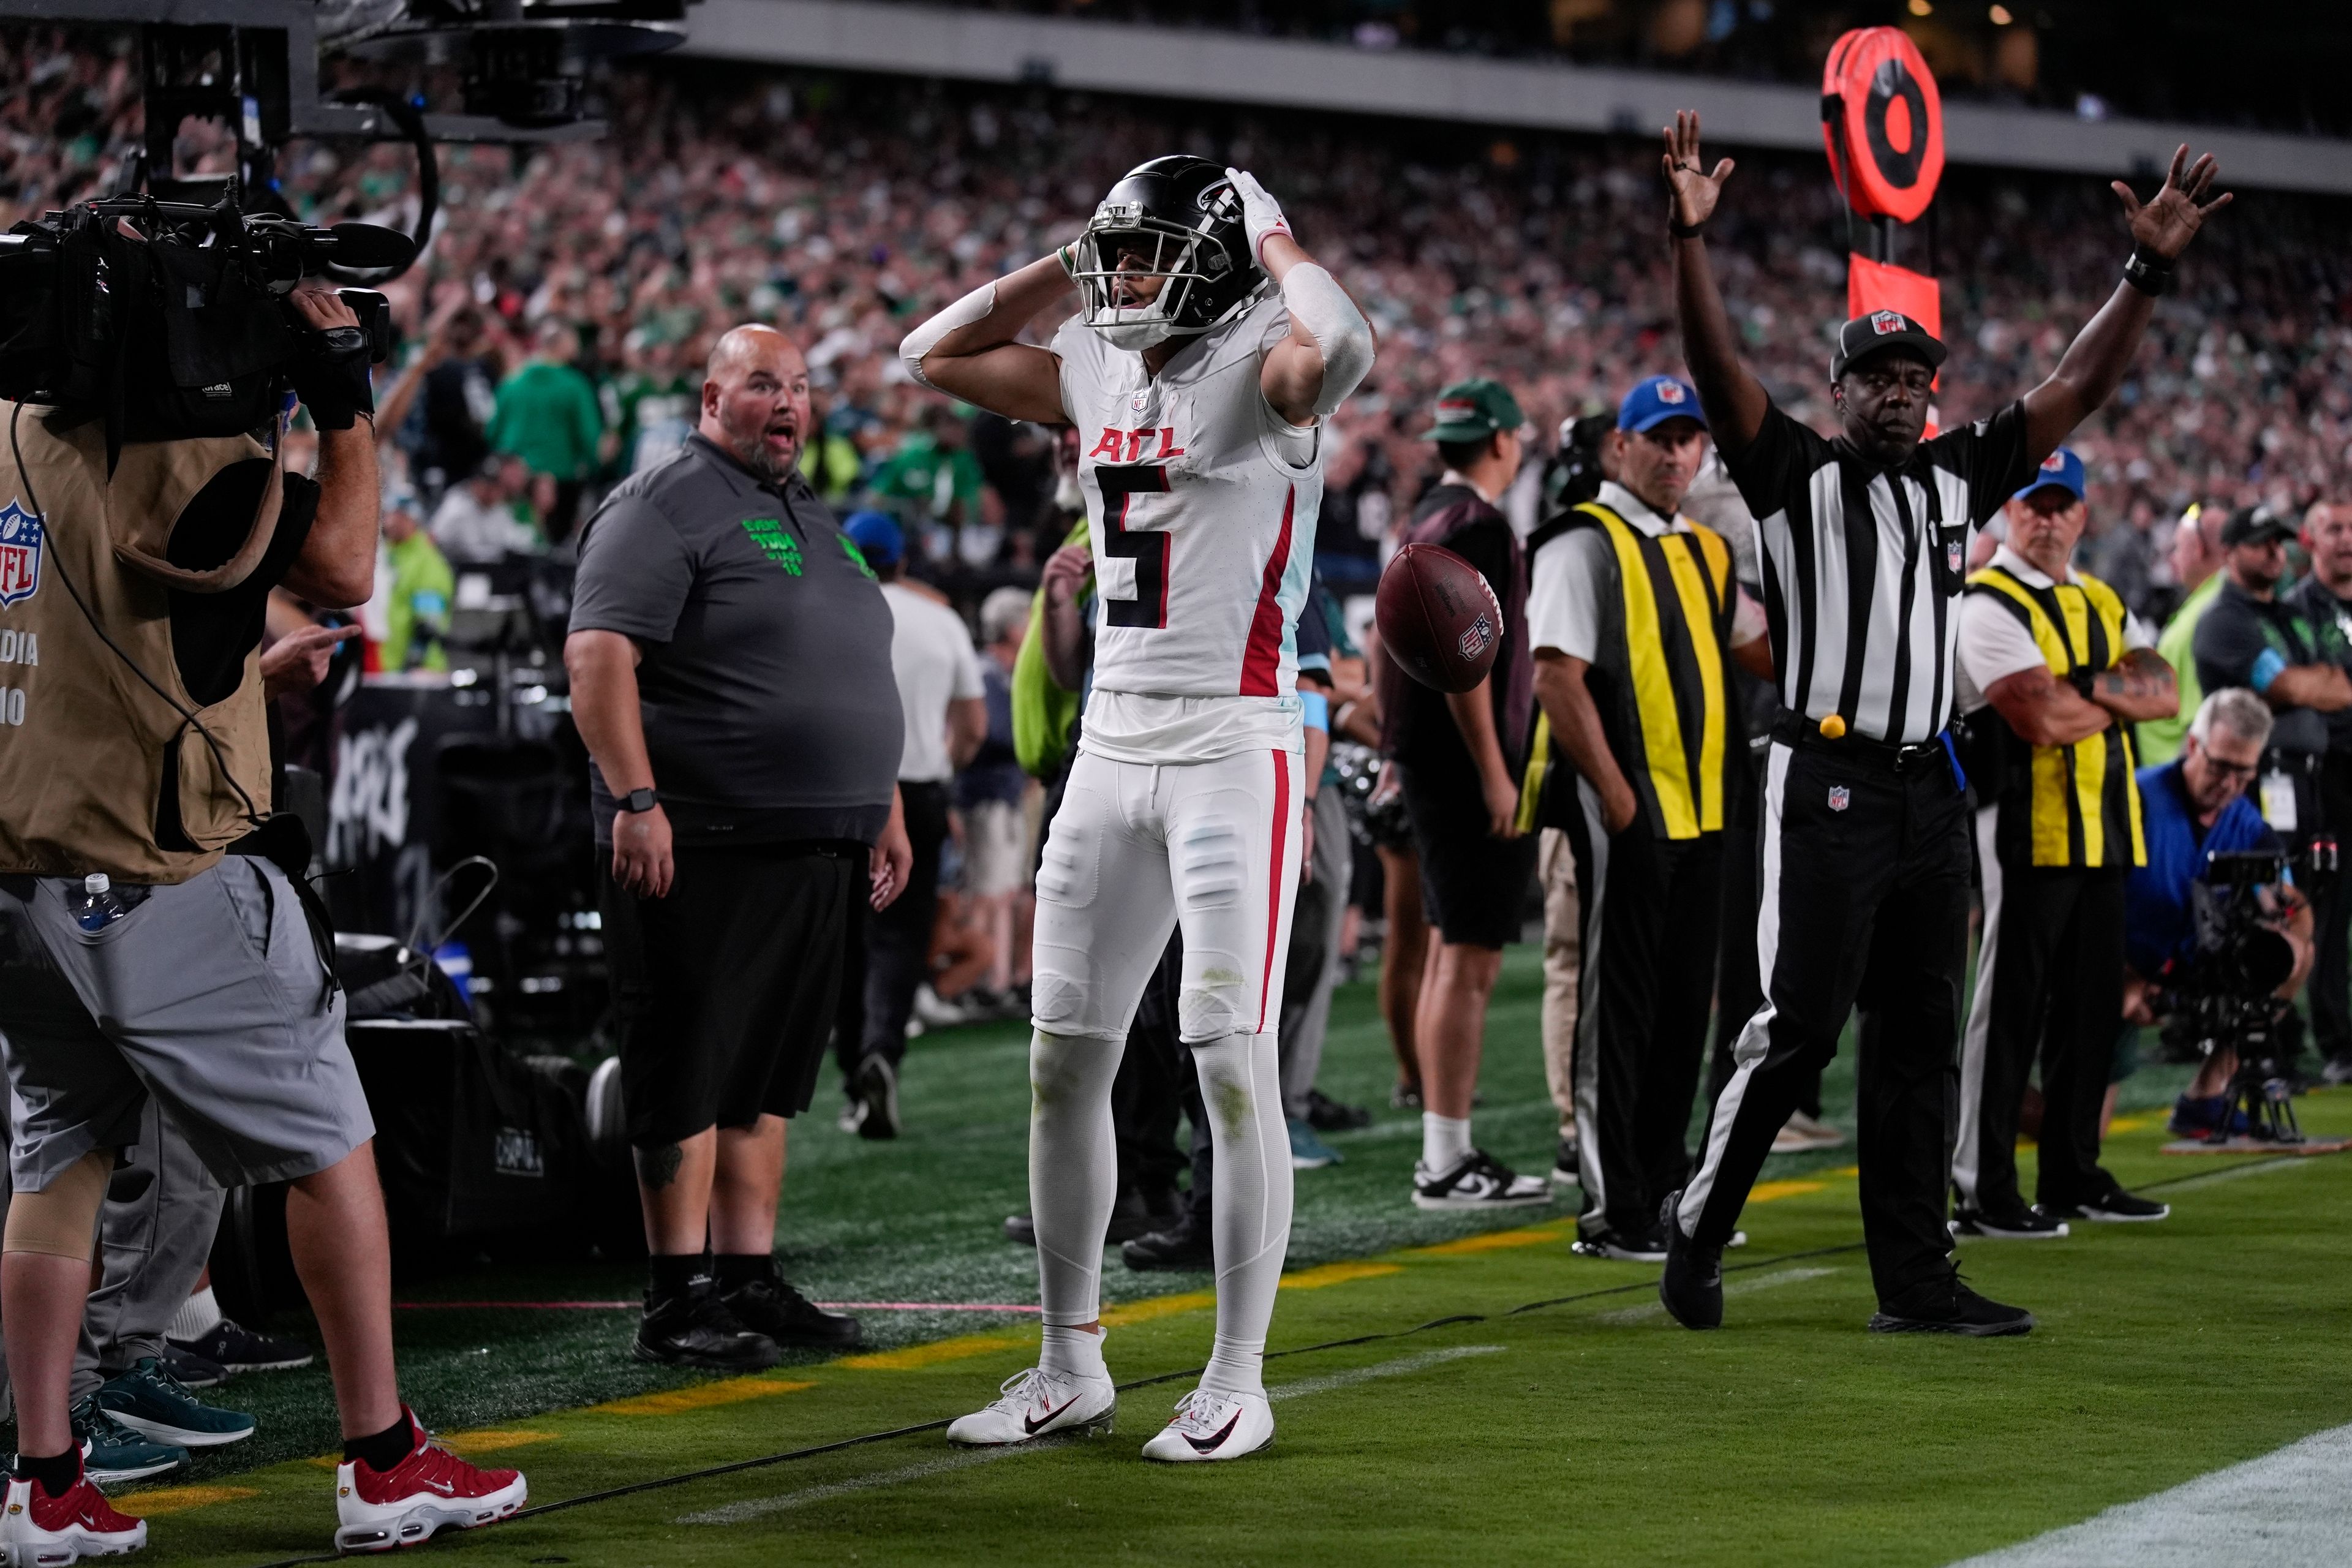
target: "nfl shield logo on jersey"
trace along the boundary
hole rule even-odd
[[[1963,546],[1958,540],[1948,542],[1946,548],[1948,570],[1956,575],[1962,571],[1964,563],[1964,552]]]
[[[1832,812],[1844,812],[1848,807],[1851,797],[1850,789],[1843,784],[1830,787],[1826,802]]]
[[[42,518],[26,510],[14,500],[0,510],[0,609],[30,598],[39,586],[44,539]]]

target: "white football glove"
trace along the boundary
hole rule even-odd
[[[1225,171],[1243,204],[1243,218],[1252,257],[1263,266],[1262,247],[1265,237],[1276,234],[1296,239],[1279,205],[1248,172],[1230,167]]]

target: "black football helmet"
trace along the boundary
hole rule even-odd
[[[1222,166],[1196,155],[1174,154],[1154,159],[1130,171],[1109,190],[1076,246],[1072,274],[1080,289],[1084,323],[1119,348],[1140,351],[1173,336],[1199,334],[1234,317],[1258,295],[1267,280],[1248,245],[1240,199]],[[1138,298],[1133,286],[1156,278],[1160,286],[1150,299]]]

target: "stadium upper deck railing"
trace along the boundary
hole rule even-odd
[[[1809,89],[1615,68],[1382,51],[1209,31],[856,0],[706,0],[689,11],[688,53],[711,58],[985,81],[1041,81],[1073,89],[1570,132],[1654,135],[1679,107],[1699,109],[1711,143],[1812,151],[1820,148],[1820,97]],[[2060,111],[1947,102],[1946,153],[1951,163],[2110,176],[2158,174],[2180,142],[2215,153],[2232,186],[2352,195],[2352,142],[2126,119],[2087,121]]]

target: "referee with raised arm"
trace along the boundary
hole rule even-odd
[[[1764,786],[1759,959],[1766,999],[1735,1046],[1736,1070],[1717,1103],[1700,1170],[1667,1204],[1663,1304],[1686,1328],[1717,1328],[1722,1318],[1721,1253],[1805,1071],[1832,1058],[1848,1012],[1859,1005],[1858,1119],[1862,1213],[1878,1305],[1871,1330],[1993,1335],[2029,1332],[2032,1315],[1979,1297],[1955,1273],[1944,1204],[1970,879],[1966,787],[1945,731],[1953,706],[1956,612],[1973,534],[2120,382],[2179,254],[2227,195],[2200,204],[2214,179],[2214,160],[2177,152],[2161,192],[2145,206],[2116,183],[2135,244],[2117,289],[2075,339],[2049,379],[1986,421],[1922,440],[1943,344],[1906,315],[1882,310],[1845,322],[1830,370],[1841,435],[1827,440],[1783,413],[1738,358],[1736,335],[1713,278],[1702,233],[1734,164],[1702,164],[1698,115],[1685,110],[1664,134],[1670,242],[1686,363],[1727,468],[1758,521],[1767,612],[1785,717],[1775,731]]]

